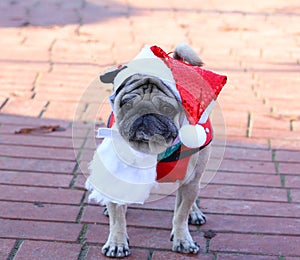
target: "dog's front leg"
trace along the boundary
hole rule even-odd
[[[197,197],[199,189],[198,183],[188,183],[190,184],[185,184],[180,187],[177,192],[175,209],[174,213],[173,222],[173,227],[171,237],[172,242],[173,240],[173,245],[172,250],[177,252],[184,253],[190,253],[197,254],[200,248],[193,240],[188,229],[188,220],[190,211]]]
[[[172,233],[171,237],[173,241],[173,245],[172,250],[177,252],[186,253],[198,253],[200,248],[193,240],[188,229],[188,221],[193,222],[201,224],[205,224],[205,217],[199,209],[195,203],[197,197],[199,193],[200,187],[200,179],[203,172],[205,168],[209,157],[210,152],[210,148],[209,146],[200,152],[199,157],[195,154],[190,160],[189,165],[187,176],[189,176],[190,180],[188,179],[182,183],[177,191],[176,202],[173,220],[173,226]]]
[[[109,213],[109,217],[110,233],[107,241],[101,250],[103,254],[109,257],[113,257],[118,258],[125,257],[130,255],[126,225],[126,205],[120,205],[113,203],[108,203],[107,208]]]

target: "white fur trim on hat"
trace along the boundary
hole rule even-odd
[[[110,98],[112,108],[113,110],[113,101],[115,97],[115,94],[117,90],[122,84],[126,79],[135,74],[139,74],[157,77],[170,89],[177,99],[181,102],[181,98],[179,92],[176,87],[176,84],[171,71],[161,59],[154,55],[149,46],[145,46],[137,56],[131,61],[127,64],[123,65],[127,68],[122,69],[117,75],[114,80],[114,91]]]

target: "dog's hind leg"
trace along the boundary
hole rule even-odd
[[[113,257],[118,258],[125,257],[130,255],[128,238],[127,234],[126,225],[126,205],[120,205],[113,203],[108,203],[107,207],[109,214],[109,221],[110,231],[108,239],[104,246],[102,248],[102,253],[109,257]]]

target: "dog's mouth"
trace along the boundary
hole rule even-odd
[[[130,128],[129,133],[129,142],[134,144],[132,145],[137,147],[138,149],[148,153],[159,153],[165,150],[176,138],[178,134],[178,130],[175,125],[170,119],[165,116],[157,114],[145,114],[134,121]]]

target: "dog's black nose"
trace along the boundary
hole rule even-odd
[[[145,114],[134,121],[129,131],[129,135],[130,141],[138,141],[147,142],[153,139],[154,136],[162,136],[165,140],[167,142],[173,141],[178,135],[178,131],[175,125],[170,119],[165,116],[157,114]]]

